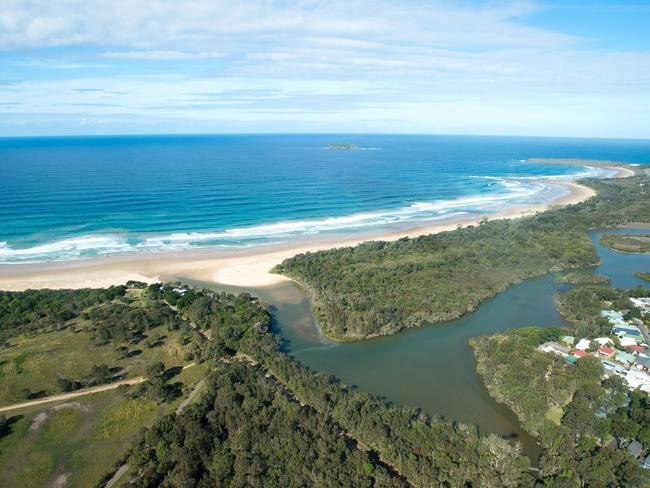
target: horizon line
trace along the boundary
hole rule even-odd
[[[650,142],[650,138],[632,137],[590,136],[541,135],[493,134],[436,133],[432,132],[306,132],[285,132],[261,131],[259,132],[168,132],[135,133],[83,134],[44,134],[22,135],[0,135],[0,140],[17,139],[77,138],[159,137],[194,137],[217,136],[312,136],[324,135],[345,136],[423,136],[446,137],[478,137],[511,138],[560,139],[599,140],[614,140]]]

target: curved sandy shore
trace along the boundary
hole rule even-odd
[[[454,229],[460,226],[472,225],[483,219],[515,218],[543,211],[552,206],[572,204],[580,202],[596,194],[593,189],[574,183],[561,183],[570,191],[567,195],[546,204],[519,206],[513,206],[505,211],[484,216],[439,223],[345,237],[323,238],[316,240],[304,240],[286,244],[264,246],[236,251],[200,251],[159,254],[142,254],[108,257],[60,263],[0,265],[0,289],[17,291],[32,288],[49,288],[53,289],[95,287],[105,287],[124,283],[130,280],[152,282],[180,277],[241,287],[263,287],[289,280],[288,278],[270,273],[269,270],[289,257],[302,253],[356,245],[369,240],[396,240],[403,237],[414,237]]]

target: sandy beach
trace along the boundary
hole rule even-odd
[[[483,216],[455,220],[443,223],[439,222],[352,236],[323,238],[311,240],[297,240],[291,243],[262,246],[235,251],[186,251],[171,253],[126,255],[56,263],[0,265],[0,289],[16,291],[32,288],[68,288],[105,287],[124,283],[129,280],[151,282],[180,278],[244,287],[263,287],[289,280],[288,278],[268,272],[276,265],[297,254],[356,245],[369,240],[381,240],[388,241],[455,229],[459,226],[475,225],[481,219],[517,218],[543,211],[552,206],[575,204],[596,195],[593,189],[574,183],[561,183],[568,191],[567,195],[545,204],[513,206],[504,211]],[[617,176],[628,176],[628,169],[616,168],[621,170]]]

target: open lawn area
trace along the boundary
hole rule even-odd
[[[63,391],[58,382],[59,378],[82,382],[88,380],[93,366],[104,364],[110,368],[111,375],[116,379],[132,378],[143,375],[146,365],[155,362],[161,362],[168,368],[175,366],[182,366],[192,361],[183,359],[189,350],[189,344],[182,344],[182,331],[168,331],[163,325],[146,331],[146,337],[135,344],[127,343],[122,344],[129,352],[117,351],[116,346],[108,342],[98,346],[93,339],[94,332],[80,324],[56,331],[33,334],[22,334],[9,340],[7,346],[0,351],[0,406],[21,402],[33,398],[55,394]]]
[[[55,485],[57,480],[70,487],[84,487],[95,486],[129,450],[141,428],[149,425],[169,407],[145,398],[125,399],[116,390],[80,398],[77,400],[15,413],[10,418],[10,432],[0,440],[0,486],[38,487]]]

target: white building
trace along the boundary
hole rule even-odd
[[[575,348],[578,350],[584,351],[590,348],[591,342],[589,339],[583,338],[576,344]]]
[[[625,377],[626,380],[631,389],[639,388],[647,393],[650,393],[650,375],[644,372],[633,369],[629,369]]]
[[[637,342],[634,338],[630,337],[621,337],[619,340],[620,343],[622,347],[630,346],[638,344],[637,343]]]
[[[612,343],[612,340],[608,337],[598,337],[593,340],[596,342],[601,346],[604,346],[610,343]]]
[[[555,342],[548,342],[540,345],[537,349],[543,352],[551,352],[563,356],[568,356],[569,352],[568,348],[562,345]]]

